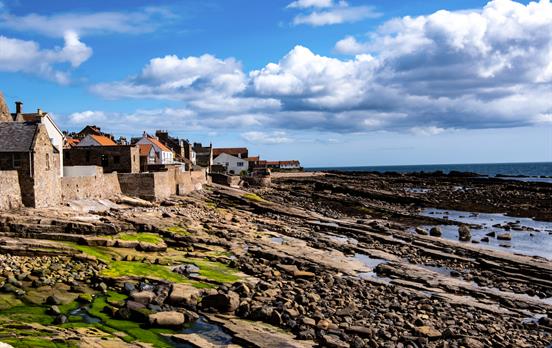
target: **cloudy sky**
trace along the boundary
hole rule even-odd
[[[402,1],[368,0],[220,0],[152,1],[138,0],[58,1],[0,0],[0,86],[11,107],[16,100],[22,100],[27,111],[39,107],[52,113],[63,129],[76,130],[89,123],[121,136],[139,135],[144,130],[166,129],[176,135],[218,146],[248,146],[251,154],[260,154],[267,159],[299,159],[307,166],[325,166],[552,161],[552,3],[548,0],[535,1],[417,0]]]

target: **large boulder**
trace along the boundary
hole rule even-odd
[[[431,228],[429,234],[430,232],[430,236],[437,237],[441,237],[442,235],[442,231],[440,227],[439,226],[435,226]]]
[[[151,291],[141,291],[139,292],[133,292],[131,295],[132,299],[136,302],[141,303],[146,305],[153,301],[155,297],[155,293]]]
[[[185,322],[185,317],[183,313],[172,311],[167,312],[160,312],[153,314],[149,314],[149,322],[151,326],[168,327],[177,327],[182,326]]]
[[[198,299],[200,294],[200,290],[191,285],[187,284],[174,283],[172,287],[168,300],[171,304],[176,305],[180,305],[184,304],[193,305],[197,304]]]
[[[240,299],[238,294],[230,290],[227,294],[220,294],[209,295],[203,298],[201,304],[203,308],[211,308],[219,311],[220,312],[231,312],[235,311],[238,307],[240,303]]]
[[[471,240],[471,232],[470,228],[466,225],[460,225],[459,229],[458,227],[459,239],[461,241],[467,241]]]

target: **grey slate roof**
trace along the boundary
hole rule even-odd
[[[39,125],[20,122],[0,122],[0,152],[27,152],[31,151],[36,132]]]

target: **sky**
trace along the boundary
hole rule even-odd
[[[529,162],[552,161],[552,4],[549,0],[531,1],[421,0],[402,1],[366,0],[118,0],[74,1],[0,0],[0,88],[13,112],[15,100],[23,101],[26,112],[41,108],[51,113],[61,128],[74,132],[91,123],[117,136],[140,136],[143,131],[168,130],[172,135],[221,147],[248,147],[251,154],[270,160],[299,159],[305,167],[458,163]]]

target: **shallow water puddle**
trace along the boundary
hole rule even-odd
[[[377,266],[382,264],[390,262],[384,259],[372,258],[366,254],[357,253],[351,258],[361,262],[373,271],[367,272],[361,272],[356,275],[362,279],[378,279],[388,283],[392,280],[386,277],[380,277],[374,270]]]
[[[271,237],[270,240],[273,243],[280,245],[282,245],[284,241],[284,239],[280,237]]]
[[[417,187],[413,187],[411,188],[406,188],[405,191],[409,193],[416,193],[423,194],[431,192],[431,189]]]
[[[529,218],[510,217],[503,214],[477,213],[436,209],[430,208],[422,211],[419,215],[430,217],[447,218],[454,221],[471,225],[478,225],[482,228],[471,228],[472,240],[481,242],[480,245],[491,248],[531,256],[537,256],[552,259],[552,222],[537,221]],[[458,226],[452,225],[441,225],[440,227],[443,233],[443,238],[454,240],[458,240]],[[504,233],[511,233],[511,241],[497,239],[496,236]],[[488,237],[488,242],[480,240],[486,237]],[[433,226],[421,226],[426,229],[429,229]],[[487,235],[494,232],[496,237]]]
[[[354,238],[336,235],[334,234],[329,234],[328,232],[327,236],[330,240],[339,244],[348,244],[357,245],[359,241]]]
[[[187,334],[196,334],[200,336],[208,341],[214,345],[219,346],[224,346],[228,345],[232,343],[232,337],[223,330],[219,325],[213,324],[209,322],[201,317],[193,323],[191,327],[183,329],[178,333]],[[178,343],[172,340],[174,347],[181,348],[196,347],[191,345],[183,343]]]

